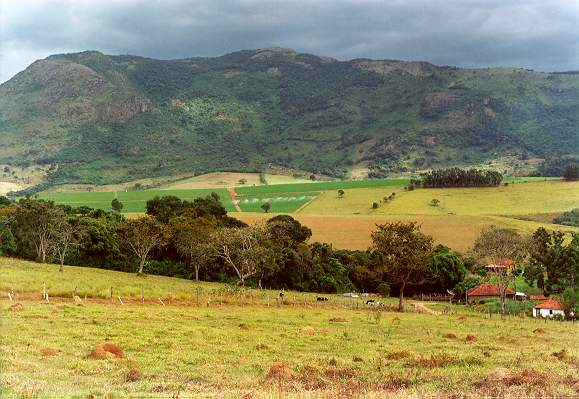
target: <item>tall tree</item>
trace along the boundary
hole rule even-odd
[[[215,231],[211,237],[211,246],[212,254],[221,259],[229,266],[234,269],[239,279],[238,284],[243,286],[248,278],[256,276],[261,280],[268,273],[275,271],[276,264],[275,259],[275,253],[270,243],[268,231],[259,226],[251,226],[244,228],[221,228]]]
[[[394,222],[381,225],[377,225],[377,229],[372,233],[373,249],[383,256],[385,272],[389,283],[399,285],[399,311],[404,311],[404,291],[407,286],[422,284],[432,279],[433,275],[429,258],[432,253],[433,238],[420,232],[419,225],[415,222]]]
[[[143,275],[148,255],[156,247],[160,247],[164,245],[166,241],[166,232],[163,225],[151,217],[140,217],[142,218],[128,220],[125,224],[120,226],[120,231],[121,239],[132,251],[139,261],[137,275]]]
[[[54,231],[54,238],[53,249],[60,263],[59,269],[60,273],[64,271],[64,263],[68,252],[71,247],[79,243],[83,232],[83,226],[79,223],[79,219],[72,217],[64,218],[56,224]]]
[[[49,201],[30,199],[24,199],[20,201],[14,216],[14,233],[20,246],[28,243],[32,243],[38,260],[45,263],[53,247],[57,225],[64,219],[65,215],[63,208]]]
[[[187,259],[189,264],[190,268],[194,270],[195,276],[195,280],[199,281],[199,274],[200,268],[204,263],[210,252],[207,247],[211,233],[215,230],[215,223],[206,218],[196,218],[177,222],[172,225],[173,229],[173,243],[179,254]]]

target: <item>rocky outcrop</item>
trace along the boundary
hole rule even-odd
[[[417,77],[427,77],[432,75],[436,67],[430,63],[424,62],[407,62],[403,61],[377,60],[359,59],[351,61],[353,67],[364,70],[372,71],[382,75],[386,75],[394,71],[402,71]]]
[[[148,112],[150,108],[147,102],[139,98],[134,97],[120,103],[110,104],[102,104],[97,107],[97,119],[105,121],[126,121],[140,113]]]

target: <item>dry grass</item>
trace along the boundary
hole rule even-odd
[[[416,221],[420,223],[422,231],[433,236],[436,242],[447,245],[458,251],[466,251],[478,236],[483,228],[492,225],[513,228],[525,233],[530,233],[542,226],[552,230],[557,229],[565,231],[579,231],[579,228],[575,228],[513,219],[505,217],[494,216],[468,215],[383,215],[376,214],[372,216],[364,215],[323,215],[295,214],[291,216],[312,229],[312,238],[309,240],[330,243],[338,248],[365,250],[371,245],[371,232],[376,229],[376,225],[396,221]],[[251,224],[265,220],[274,216],[274,214],[254,213],[229,213],[233,216]]]

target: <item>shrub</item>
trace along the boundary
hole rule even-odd
[[[389,297],[390,295],[390,286],[386,283],[383,282],[379,284],[377,288],[378,293],[383,297]]]

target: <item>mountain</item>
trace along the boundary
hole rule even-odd
[[[278,48],[238,51],[221,57],[161,60],[132,56],[112,56],[93,51],[55,55],[36,62],[0,86],[0,164],[46,167],[49,184],[77,182],[102,184],[155,176],[216,171],[261,171],[268,167],[281,167],[340,177],[355,167],[368,167],[373,175],[432,167],[481,163],[504,156],[551,158],[579,154],[579,73],[544,73],[512,68],[464,69],[421,62],[360,59],[342,61]]]

